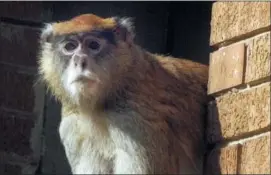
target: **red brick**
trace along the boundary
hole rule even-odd
[[[241,136],[250,132],[256,131],[270,126],[270,83],[265,83],[265,84],[246,90],[242,92],[229,92],[221,96],[216,98],[216,103],[209,104],[208,120],[207,125],[207,139],[209,143],[215,143],[225,139]]]
[[[257,80],[261,78],[270,77],[271,73],[271,56],[270,41],[271,43],[270,35],[270,31],[265,33],[264,33],[254,37],[248,40],[247,45],[247,65],[246,69],[245,82],[249,82]]]
[[[33,88],[34,84],[34,79],[33,75],[30,75],[21,73],[17,73],[14,69],[14,67],[12,71],[9,67],[4,66],[0,64],[0,84],[1,82],[0,91],[0,107],[2,106],[19,110],[31,112],[33,111],[34,105],[35,96]]]
[[[39,33],[37,29],[36,29],[14,25],[4,23],[0,23],[0,44],[1,42],[0,49],[0,61],[11,63],[18,65],[29,66],[33,67],[36,66],[37,55],[38,47],[38,43]]]
[[[18,165],[14,165],[6,163],[1,163],[0,161],[0,174],[3,175],[18,175],[22,174],[21,170],[23,169]]]
[[[242,84],[244,63],[245,51],[244,43],[239,43],[241,44],[235,44],[219,50],[212,53],[210,59],[209,74],[208,93],[211,94],[229,88]]]
[[[271,25],[270,14],[271,13],[270,6],[270,2],[214,2],[212,10],[211,28],[210,45],[214,45],[221,42],[229,40],[235,37],[249,33],[259,29],[267,27]]]
[[[234,146],[230,146],[222,148],[217,148],[213,150],[212,151],[208,156],[207,161],[206,168],[205,166],[206,171],[205,173],[206,175],[217,174],[237,174],[237,170],[238,150],[238,145],[232,145]]]
[[[22,114],[20,114],[12,112],[8,112],[1,110],[0,111],[0,139],[1,137],[0,150],[2,151],[15,153],[22,156],[26,155],[30,155],[32,153],[31,144],[30,146],[31,131],[34,126],[34,122],[31,118],[33,117],[25,116]]]
[[[270,133],[267,134],[267,135],[260,137],[247,141],[242,145],[241,158],[240,163],[241,161],[240,170],[239,174],[270,174],[271,172],[270,151]]]

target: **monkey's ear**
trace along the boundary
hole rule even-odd
[[[41,38],[41,42],[51,42],[51,40],[53,36],[53,29],[52,24],[48,23],[46,23],[44,28],[42,30],[40,40]]]
[[[116,22],[117,24],[115,29],[114,27],[114,32],[116,36],[120,39],[125,41],[131,44],[133,42],[135,35],[134,27],[133,23],[133,19],[131,18],[124,18],[114,17],[114,19]]]

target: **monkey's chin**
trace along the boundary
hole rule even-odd
[[[75,84],[76,88],[77,89],[79,93],[84,94],[95,93],[95,91],[96,91],[98,87],[97,86],[97,82],[93,81],[86,81],[88,82],[84,81],[86,82],[78,82]]]
[[[71,83],[70,84],[67,89],[68,90],[70,94],[72,99],[85,98],[87,98],[92,96],[96,94],[99,88],[98,87],[98,83],[94,81],[75,81]]]
[[[97,86],[97,82],[93,80],[89,80],[87,81],[80,82],[76,83],[79,84],[77,85],[84,89],[92,89],[96,87]]]

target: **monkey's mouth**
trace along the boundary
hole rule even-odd
[[[74,79],[71,83],[72,84],[77,83],[81,83],[91,85],[91,86],[97,83],[97,80],[95,79],[84,76],[78,76],[78,77]]]

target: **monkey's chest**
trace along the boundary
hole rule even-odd
[[[100,126],[94,125],[89,121],[83,119],[76,116],[70,116],[62,119],[61,124],[60,122],[59,132],[61,140],[65,149],[65,152],[71,167],[73,173],[81,173],[79,172],[86,173],[91,173],[90,171],[91,164],[97,161],[101,161],[104,159],[111,159],[115,150],[114,145],[110,138],[106,129]]]

